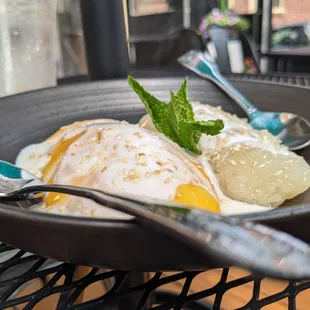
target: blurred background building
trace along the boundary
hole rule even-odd
[[[191,48],[199,48],[202,43],[205,50],[217,48],[217,60],[225,73],[231,73],[227,59],[229,56],[226,48],[221,47],[220,43],[226,40],[226,45],[233,39],[239,41],[241,46],[239,50],[244,58],[244,72],[250,72],[255,66],[260,71],[261,58],[268,57],[268,71],[275,71],[310,72],[310,0],[304,0],[150,0],[123,0],[128,37],[131,66],[137,68],[156,68],[163,67],[170,68],[175,66],[175,58],[181,53]],[[58,0],[59,50],[58,73],[59,77],[82,75],[87,74],[87,69],[79,5],[79,0]],[[216,8],[226,7],[248,20],[250,27],[232,39],[230,31],[227,28],[221,31],[215,31],[205,40],[199,35],[199,26],[204,16]],[[270,29],[266,28],[263,31],[263,7],[268,1],[272,4]],[[261,35],[268,31],[269,39]],[[252,67],[247,71],[248,66]]]
[[[272,18],[272,22],[273,26],[282,26],[288,24],[292,24],[306,22],[310,21],[310,1],[306,0],[272,0],[272,11],[273,15]],[[228,4],[230,8],[241,14],[250,14],[256,11],[257,7],[257,0],[229,0]]]

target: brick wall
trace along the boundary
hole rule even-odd
[[[274,26],[280,26],[282,25],[295,23],[309,21],[310,23],[310,0],[284,0],[284,13],[282,14],[274,14],[273,17],[272,22]]]
[[[234,9],[237,13],[242,14],[246,14],[248,13],[249,3],[248,5],[249,0],[235,0],[234,3],[235,9]]]
[[[273,26],[279,26],[287,24],[291,24],[301,22],[306,22],[306,21],[310,22],[310,0],[284,0],[284,12],[280,14],[273,14],[272,22]],[[234,0],[235,11],[240,14],[244,14],[248,13],[249,4],[249,0]]]

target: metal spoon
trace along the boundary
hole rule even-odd
[[[282,112],[264,112],[259,110],[246,98],[227,81],[221,74],[216,64],[209,59],[208,59],[206,55],[199,51],[191,50],[179,58],[178,61],[181,65],[192,71],[201,77],[210,80],[242,108],[249,118],[249,121],[253,128],[260,130],[264,129],[268,130],[271,134],[278,136],[282,141],[286,145],[292,150],[298,150],[304,148],[310,144],[310,125],[309,121],[295,114]]]
[[[69,194],[90,199],[103,206],[132,215],[140,223],[158,231],[169,235],[190,246],[201,253],[205,254],[208,258],[212,257],[223,264],[240,266],[267,276],[288,279],[301,279],[310,277],[310,250],[307,244],[285,233],[257,224],[242,221],[235,218],[224,217],[220,215],[163,201],[147,198],[122,195],[99,190],[60,185],[46,185],[39,179],[30,173],[6,162],[0,161],[0,201],[11,200],[17,201],[22,199],[38,197],[37,193],[50,192],[56,192]]]

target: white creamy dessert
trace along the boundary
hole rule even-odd
[[[254,129],[249,125],[247,121],[225,112],[219,107],[214,107],[197,103],[192,103],[195,119],[199,121],[206,121],[212,119],[222,119],[224,123],[224,128],[219,135],[213,136],[202,135],[199,144],[199,148],[203,153],[197,158],[202,162],[202,166],[206,169],[208,174],[214,173],[222,193],[234,200],[267,207],[277,207],[287,199],[290,199],[306,191],[310,186],[310,171],[309,166],[303,158],[288,150],[286,146],[281,145],[281,141],[276,137],[264,130],[260,131]],[[154,126],[149,116],[144,116],[139,123],[143,127],[154,131]],[[222,210],[225,209],[225,213],[236,213],[230,207],[226,208],[222,203]],[[248,212],[253,211],[251,207]]]

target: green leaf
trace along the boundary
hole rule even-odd
[[[157,99],[146,91],[135,79],[128,75],[128,80],[129,84],[133,90],[137,93],[141,100],[144,104],[148,113],[151,117],[157,130],[165,135],[175,142],[179,144],[179,140],[173,129],[170,125],[167,119],[168,115],[167,114],[168,104]]]
[[[188,77],[186,77],[182,85],[181,86],[180,90],[178,91],[177,96],[183,98],[184,100],[188,100]]]
[[[128,82],[131,87],[138,95],[145,106],[157,130],[187,150],[197,154],[202,154],[198,147],[198,144],[202,134],[213,135],[218,135],[224,126],[223,121],[221,120],[196,121],[194,115],[192,106],[188,100],[188,79],[186,78],[177,94],[171,93],[171,99],[169,104],[159,100],[146,91],[135,79],[128,75]]]
[[[173,112],[176,116],[179,122],[183,120],[190,121],[195,121],[194,114],[192,107],[188,100],[178,95],[175,95],[172,91],[171,93],[171,98],[169,106],[173,111]]]

